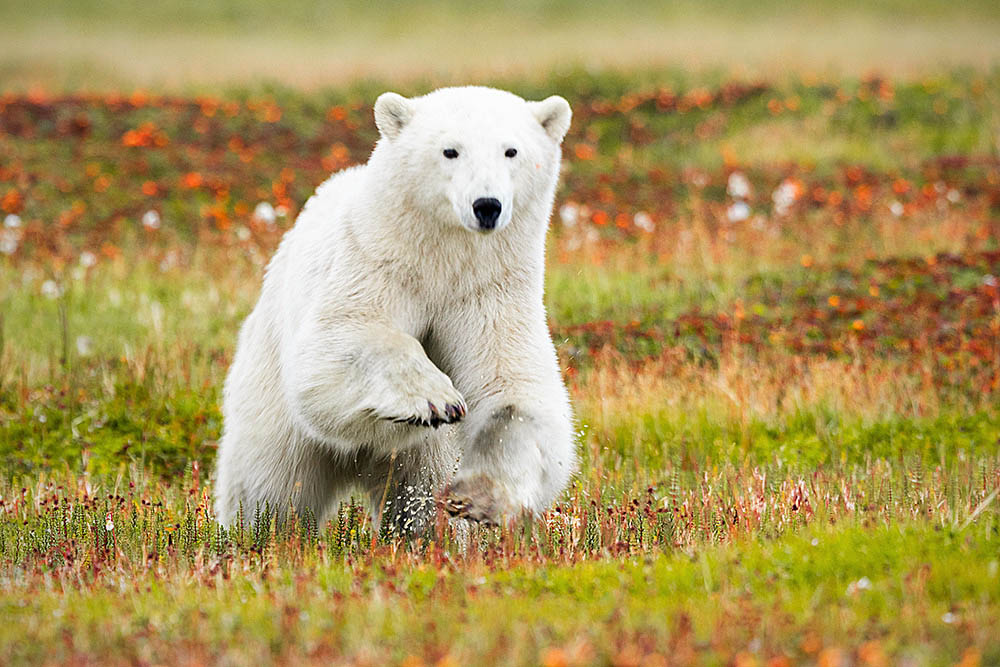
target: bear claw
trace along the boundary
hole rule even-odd
[[[465,406],[461,404],[446,404],[445,409],[446,423],[450,423],[461,419],[465,416],[466,412]]]
[[[464,405],[460,404],[446,404],[443,413],[433,402],[427,401],[429,417],[419,416],[414,415],[412,416],[391,418],[390,421],[396,423],[427,427],[437,428],[443,424],[451,424],[461,420],[466,415],[466,409]]]

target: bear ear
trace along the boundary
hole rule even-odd
[[[548,135],[558,143],[561,143],[569,128],[572,116],[570,105],[562,96],[554,95],[541,101],[535,102],[529,102],[529,107],[536,118]]]
[[[374,106],[374,116],[376,125],[381,135],[390,140],[395,139],[412,117],[413,113],[412,105],[407,98],[392,92],[387,92],[380,95],[377,99]]]

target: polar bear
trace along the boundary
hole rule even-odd
[[[570,105],[558,95],[533,103],[508,92],[482,87],[455,87],[410,99],[388,92],[378,97],[373,110],[380,137],[367,163],[332,175],[309,199],[267,268],[259,302],[243,324],[223,396],[224,431],[218,448],[215,511],[220,522],[250,521],[263,505],[282,515],[290,506],[323,521],[349,491],[360,491],[369,503],[375,525],[413,535],[426,528],[439,500],[452,516],[493,524],[521,512],[540,513],[562,492],[577,465],[571,408],[548,330],[543,302],[545,238],[561,161],[561,143],[571,123]]]

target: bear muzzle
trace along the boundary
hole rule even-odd
[[[496,226],[502,210],[501,202],[498,199],[492,198],[478,198],[473,203],[473,210],[479,226],[479,231],[487,232],[493,230]]]

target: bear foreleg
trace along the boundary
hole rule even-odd
[[[409,433],[413,442],[420,440],[413,433],[413,425],[434,427],[459,421],[466,413],[466,402],[447,376],[430,361],[417,339],[385,325],[327,321],[310,327],[296,342],[294,363],[286,366],[293,369],[285,378],[287,395],[296,421],[311,435],[339,449],[350,449],[365,444],[377,451],[398,449]]]

